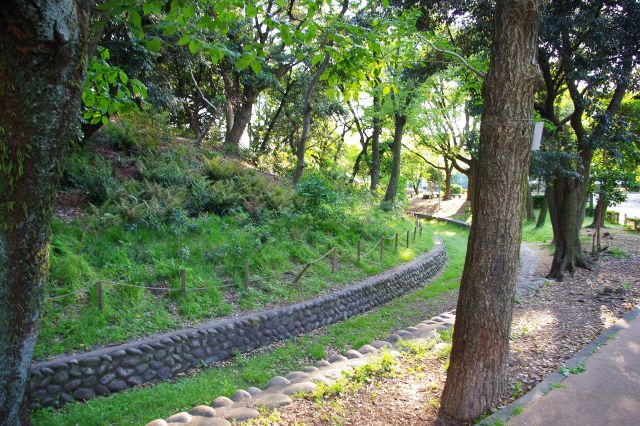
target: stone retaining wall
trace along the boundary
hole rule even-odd
[[[311,331],[319,327],[338,322],[383,304],[409,291],[419,287],[439,273],[446,262],[447,256],[443,243],[437,240],[434,248],[428,253],[412,261],[333,293],[311,300],[280,308],[249,314],[239,317],[214,321],[195,328],[155,335],[146,339],[70,356],[62,356],[50,361],[33,364],[28,389],[29,407],[58,406],[74,400],[87,400],[99,395],[107,395],[141,384],[169,379],[192,368],[225,359],[239,352],[248,352],[271,343]]]

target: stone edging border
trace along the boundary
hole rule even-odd
[[[252,386],[246,390],[239,389],[229,398],[222,396],[215,398],[210,406],[202,405],[195,407],[188,412],[180,412],[165,419],[156,419],[146,424],[146,426],[168,426],[189,425],[212,426],[229,426],[233,422],[241,422],[259,417],[258,408],[276,409],[293,403],[291,396],[312,391],[317,387],[316,383],[331,384],[340,378],[343,371],[365,364],[370,358],[386,348],[403,349],[397,345],[399,341],[435,338],[437,330],[451,327],[455,321],[455,309],[424,321],[413,327],[408,327],[391,334],[384,340],[377,340],[356,350],[348,350],[342,355],[335,355],[325,360],[318,361],[315,367],[307,367],[302,371],[291,372],[285,376],[275,376],[267,384],[264,390]]]
[[[30,409],[46,406],[60,406],[74,400],[87,400],[97,396],[106,395],[139,385],[169,379],[188,370],[228,358],[239,352],[249,352],[263,346],[337,322],[374,308],[423,285],[438,274],[446,264],[447,254],[443,242],[437,239],[432,250],[416,259],[337,291],[314,299],[279,308],[206,323],[198,327],[155,335],[145,339],[74,355],[61,356],[52,360],[33,364],[27,392]]]
[[[532,389],[524,395],[508,404],[490,416],[483,419],[476,424],[483,426],[492,426],[501,422],[505,422],[514,416],[514,410],[518,407],[523,407],[536,401],[552,390],[555,385],[564,381],[567,377],[558,372],[554,372],[546,377]],[[640,304],[624,315],[611,327],[607,329],[594,340],[589,343],[563,364],[568,368],[575,368],[578,364],[582,363],[597,351],[599,347],[605,346],[610,337],[625,328],[621,324],[624,322],[628,322],[640,316]]]

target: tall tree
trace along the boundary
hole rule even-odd
[[[517,262],[521,236],[520,210],[523,201],[521,183],[526,173],[530,154],[534,93],[539,81],[540,74],[536,59],[540,0],[498,0],[496,4],[490,66],[482,91],[484,105],[481,122],[479,159],[476,190],[472,198],[474,217],[470,235],[458,302],[451,357],[438,420],[439,424],[448,425],[466,424],[485,412],[502,394],[508,357],[510,332],[514,300]]]
[[[0,382],[0,414],[3,424],[16,425],[21,423],[19,411],[29,374],[29,367],[37,334],[48,262],[52,208],[66,152],[76,127],[87,60],[88,29],[93,2],[82,0],[51,1],[8,0],[0,5],[0,126]]]

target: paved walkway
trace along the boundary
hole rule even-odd
[[[592,346],[587,348],[587,354],[594,353],[583,360],[586,371],[579,374],[571,374],[557,385],[550,384],[544,393],[524,407],[521,413],[506,423],[512,426],[555,425],[570,426],[574,425],[603,426],[636,426],[640,424],[640,307],[616,323],[617,333],[610,331]]]

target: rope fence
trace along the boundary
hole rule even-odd
[[[117,287],[122,287],[135,288],[165,292],[169,293],[174,292],[181,292],[183,298],[187,298],[187,292],[200,291],[206,291],[212,289],[207,287],[186,287],[186,269],[179,269],[180,283],[180,288],[160,287],[153,287],[130,284],[122,281],[114,280],[101,280],[97,281],[93,284],[96,289],[98,310],[102,311],[104,307],[104,289],[106,285]],[[358,263],[372,253],[379,247],[380,253],[380,262],[382,262],[384,257],[384,244],[385,240],[394,242],[395,250],[398,250],[400,234],[397,232],[389,236],[381,236],[369,250],[365,253],[361,255],[361,241],[359,238],[356,243],[356,260]],[[325,253],[319,257],[304,264],[293,280],[294,285],[298,282],[312,265],[330,256],[331,273],[335,273],[337,269],[337,249],[334,245]],[[58,300],[88,291],[91,285],[60,295],[48,296],[48,300]],[[243,262],[242,272],[243,290],[246,291],[249,286],[249,264],[246,258]],[[418,234],[422,238],[422,221],[416,217],[416,221],[413,230],[413,242],[415,242]],[[411,230],[406,230],[406,247],[408,248],[410,244],[410,236]],[[220,285],[221,288],[227,288],[236,285],[233,283]],[[333,243],[336,238],[334,238],[329,241]]]

